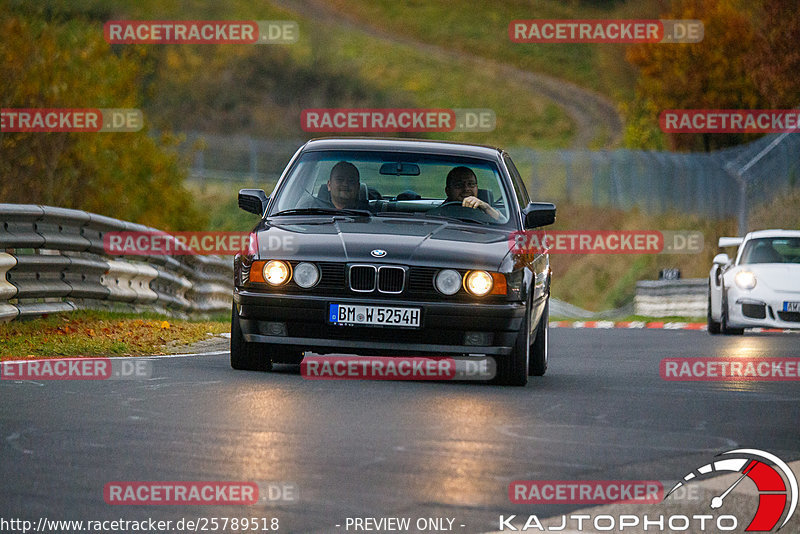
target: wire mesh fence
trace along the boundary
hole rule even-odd
[[[709,153],[681,153],[619,149],[615,150],[536,150],[520,147],[509,150],[527,184],[532,197],[539,200],[611,207],[626,210],[636,207],[653,213],[675,211],[713,218],[739,216],[741,228],[746,228],[746,213],[749,206],[767,202],[776,195],[797,187],[800,170],[800,132],[768,135],[748,144]],[[230,182],[234,184],[260,184],[268,188],[276,182],[283,168],[303,141],[295,140],[266,140],[247,137],[189,133],[185,146],[199,146],[192,158],[191,175],[193,180]]]

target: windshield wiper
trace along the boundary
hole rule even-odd
[[[297,215],[353,215],[370,217],[373,215],[368,210],[350,209],[342,209],[319,207],[312,207],[308,208],[301,208],[284,210],[270,216]]]
[[[455,222],[474,222],[476,223],[485,224],[485,221],[481,221],[476,219],[465,217],[458,217],[439,215],[430,215],[423,212],[393,212],[379,212],[374,215],[377,217],[406,218],[418,220],[423,219],[432,219],[447,220]]]
[[[439,219],[446,220],[462,222],[470,222],[479,224],[484,225],[488,222],[466,217],[458,217],[438,215],[432,215],[426,214],[425,218]]]

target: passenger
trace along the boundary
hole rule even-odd
[[[349,209],[359,209],[360,177],[357,167],[351,163],[344,161],[340,161],[332,167],[326,187],[327,191],[321,190],[318,196],[311,197],[299,207]]]
[[[340,161],[332,168],[327,186],[330,193],[331,204],[338,209],[357,209],[359,204],[360,182],[359,172],[356,166],[351,163],[344,161]]]

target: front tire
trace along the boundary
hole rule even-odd
[[[530,306],[528,306],[514,345],[510,354],[506,357],[498,357],[497,364],[497,373],[496,384],[520,387],[527,385],[528,380],[529,361],[530,349],[530,333],[531,313]]]
[[[728,305],[727,298],[725,295],[724,287],[723,286],[722,300],[721,319],[720,326],[720,330],[723,335],[742,335],[744,332],[744,328],[732,328],[728,326]]]
[[[272,369],[272,362],[270,358],[260,350],[258,344],[244,341],[238,314],[234,303],[232,309],[231,330],[230,355],[231,368],[238,370],[269,371]]]
[[[535,340],[531,348],[530,355],[529,368],[528,372],[530,376],[542,376],[546,373],[549,357],[549,297],[548,297],[541,317],[539,323]]]

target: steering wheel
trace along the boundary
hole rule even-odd
[[[447,201],[428,212],[434,214],[439,214],[445,216],[471,218],[483,223],[492,223],[496,221],[493,218],[480,209],[463,206],[462,201]]]

